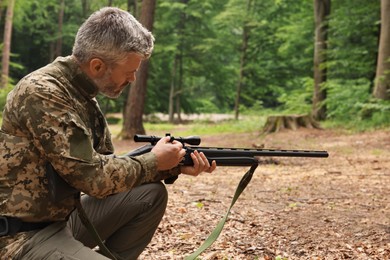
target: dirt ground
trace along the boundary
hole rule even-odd
[[[296,131],[285,131],[260,137],[258,133],[232,134],[222,134],[218,136],[202,136],[202,146],[235,147],[244,147],[263,146],[270,149],[297,149],[328,150],[330,158],[260,158],[261,163],[257,169],[250,183],[233,208],[226,224],[219,238],[212,246],[199,256],[200,259],[362,259],[390,259],[390,130],[384,130],[353,134],[340,130],[326,130],[300,129]],[[238,183],[249,167],[219,167],[214,173],[201,175],[197,177],[181,176],[174,184],[166,186],[170,196],[166,213],[151,243],[143,253],[139,259],[182,259],[198,248],[208,236],[226,212]],[[115,141],[118,150],[141,145],[123,141]]]

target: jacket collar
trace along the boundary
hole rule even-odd
[[[99,92],[98,88],[94,82],[82,71],[75,57],[71,56],[65,57],[58,57],[53,63],[57,63],[59,67],[61,67],[63,72],[65,76],[76,89],[84,96],[90,99],[95,98]]]

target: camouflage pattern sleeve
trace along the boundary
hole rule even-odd
[[[104,197],[114,193],[125,191],[144,182],[148,182],[160,180],[160,177],[156,175],[156,159],[153,153],[144,154],[136,158],[119,157],[99,154],[94,150],[92,134],[78,114],[80,112],[74,110],[61,96],[56,96],[56,93],[50,93],[40,92],[26,97],[23,103],[21,112],[25,117],[23,118],[26,125],[33,137],[35,145],[63,178],[71,185],[77,189],[95,197]]]
[[[66,96],[55,88],[36,87],[34,91],[28,93],[28,87],[20,102],[19,116],[22,123],[31,135],[34,145],[45,159],[50,162],[56,170],[71,186],[92,196],[100,198],[116,193],[128,190],[137,185],[147,182],[159,181],[163,178],[156,170],[156,159],[154,153],[148,153],[134,158],[120,157],[98,153],[94,148],[94,134],[91,129],[95,129],[95,118],[88,118],[92,114],[76,108],[71,96]],[[41,79],[39,84],[43,85],[46,83]]]

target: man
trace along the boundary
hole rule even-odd
[[[20,81],[9,95],[4,110],[0,138],[0,259],[109,259],[92,249],[98,244],[83,225],[74,209],[79,197],[70,196],[60,200],[50,199],[50,190],[52,185],[48,183],[47,170],[51,167],[71,186],[87,195],[82,195],[81,204],[106,246],[111,252],[124,259],[136,259],[150,241],[164,213],[167,202],[167,192],[161,180],[178,175],[182,173],[195,176],[202,172],[212,172],[216,167],[215,161],[210,165],[205,155],[195,152],[191,156],[195,165],[186,167],[178,165],[185,153],[181,143],[162,138],[150,152],[136,157],[114,155],[112,141],[104,118],[95,99],[98,92],[113,98],[118,97],[124,88],[135,80],[135,74],[142,61],[150,56],[153,49],[153,36],[130,14],[117,8],[106,7],[92,14],[79,29],[71,56],[58,58],[52,63],[28,75]]]

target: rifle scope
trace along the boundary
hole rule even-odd
[[[174,141],[175,140],[180,142],[184,144],[184,143],[192,145],[199,145],[201,141],[200,137],[198,136],[178,137],[169,136],[171,135],[169,134],[166,135],[171,137],[170,142]],[[149,142],[153,145],[154,145],[163,137],[144,135],[135,135],[134,137],[134,141],[137,142]]]

